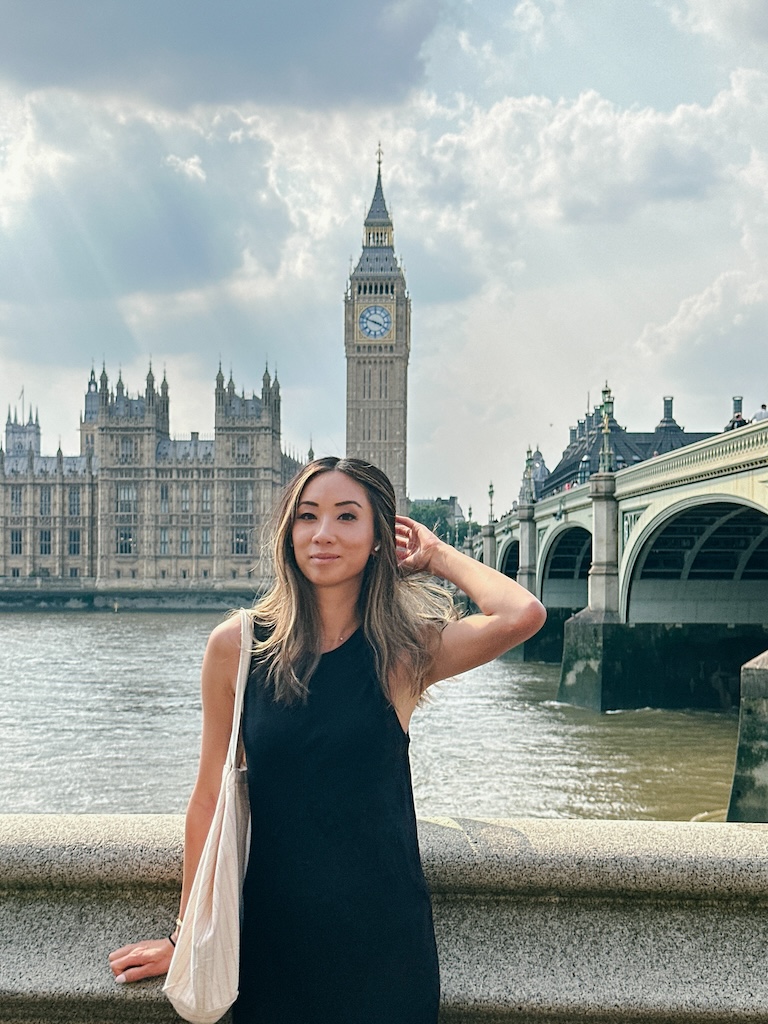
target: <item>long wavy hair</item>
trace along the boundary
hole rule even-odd
[[[287,486],[275,513],[270,546],[274,582],[270,590],[254,607],[256,657],[266,668],[267,682],[273,687],[275,700],[289,702],[306,698],[309,681],[321,658],[321,626],[314,588],[298,568],[292,545],[292,530],[303,489],[317,475],[333,471],[342,472],[364,488],[371,504],[376,552],[368,558],[360,591],[358,609],[364,634],[374,652],[377,674],[386,696],[391,701],[390,684],[396,670],[406,670],[413,696],[420,696],[445,623],[456,616],[451,595],[423,574],[405,575],[397,564],[395,537],[396,496],[388,477],[374,465],[356,458],[324,457],[314,460],[302,468]]]

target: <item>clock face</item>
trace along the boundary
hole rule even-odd
[[[392,325],[392,318],[390,312],[384,307],[376,305],[371,305],[362,310],[359,316],[359,327],[362,333],[368,337],[373,339],[377,339],[383,337],[389,333]]]

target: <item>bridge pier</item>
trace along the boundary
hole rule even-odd
[[[615,497],[616,479],[613,473],[595,473],[590,479],[590,499],[593,507],[592,562],[588,578],[588,607],[566,621],[558,700],[601,711],[648,706],[668,708],[730,708],[739,702],[739,675],[743,664],[765,650],[768,640],[768,624],[715,622],[622,622],[619,610],[619,508]]]
[[[616,684],[621,674],[622,661],[616,657],[621,644],[618,573],[618,507],[615,498],[615,475],[605,471],[590,477],[590,497],[593,513],[592,562],[588,577],[588,607],[567,620],[564,627],[563,655],[558,700],[602,711],[614,707],[618,697]]]
[[[481,527],[481,532],[483,548],[483,561],[485,565],[493,567],[496,565],[497,555],[497,549],[495,527],[492,522]]]
[[[643,707],[724,709],[737,706],[739,698],[739,674],[742,665],[765,649],[768,644],[768,626],[691,623],[629,623],[611,622],[587,609],[566,621],[564,653],[558,696],[559,701],[600,711]]]
[[[741,667],[741,684],[739,734],[735,769],[727,816],[728,821],[753,822],[768,822],[768,650]]]
[[[516,578],[518,583],[531,593],[536,594],[537,573],[536,569],[537,555],[537,538],[535,518],[535,507],[533,503],[521,503],[517,511],[519,522],[519,566]]]

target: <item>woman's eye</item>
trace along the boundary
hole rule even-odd
[[[305,521],[309,520],[313,520],[316,516],[310,512],[303,512],[298,515],[296,519]]]
[[[339,518],[346,521],[355,521],[357,517],[354,513],[350,512],[346,512],[341,514]]]

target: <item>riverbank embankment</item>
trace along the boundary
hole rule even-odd
[[[593,1022],[633,1024],[752,1022],[768,1020],[768,977],[764,970],[768,900],[768,825],[547,819],[490,821],[443,818],[419,822],[424,867],[433,897],[443,983],[442,1021],[447,1024]],[[166,932],[175,915],[181,871],[182,821],[180,816],[0,815],[0,1019],[6,1024],[152,1024],[177,1020],[161,994],[159,981],[116,987],[106,964],[107,951],[129,940]]]

